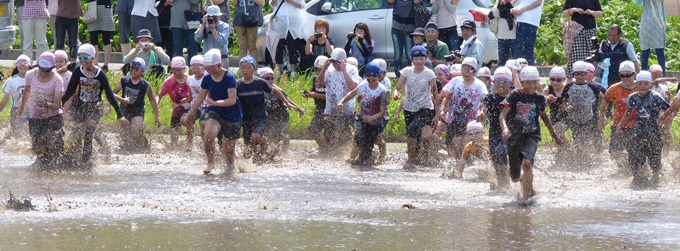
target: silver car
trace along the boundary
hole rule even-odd
[[[394,51],[391,36],[392,15],[393,5],[388,4],[388,0],[310,0],[301,11],[304,24],[305,38],[314,33],[314,23],[316,19],[326,19],[330,25],[330,32],[329,37],[333,39],[337,47],[343,47],[346,41],[347,33],[352,32],[356,23],[363,22],[367,24],[374,39],[374,45],[373,56],[391,61],[394,59]],[[461,0],[457,6],[456,17],[457,23],[461,24],[466,20],[477,21],[477,36],[484,46],[484,62],[489,63],[498,60],[498,46],[497,39],[489,29],[487,24],[474,19],[471,10],[487,13],[493,5],[489,0]],[[267,62],[268,56],[265,52],[265,35],[269,25],[270,14],[264,17],[264,25],[258,29],[257,47],[259,51],[258,62]],[[429,0],[423,0],[424,4],[429,5]],[[459,29],[458,34],[461,34]]]
[[[14,25],[13,26],[15,13],[14,10],[14,0],[0,0],[0,50],[8,50],[15,42],[15,37],[16,29]]]

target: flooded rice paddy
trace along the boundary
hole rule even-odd
[[[222,174],[207,176],[201,173],[205,166],[203,150],[196,146],[191,153],[164,149],[160,144],[153,144],[154,153],[121,155],[114,152],[107,161],[100,155],[93,170],[39,171],[28,166],[34,161],[24,142],[6,142],[0,150],[0,198],[6,203],[10,190],[17,197],[31,197],[34,211],[0,210],[0,250],[356,250],[627,250],[680,250],[680,175],[666,162],[661,186],[654,190],[630,190],[630,177],[618,174],[614,164],[604,155],[590,168],[577,163],[570,167],[553,167],[549,147],[543,147],[534,171],[537,196],[530,207],[521,207],[517,201],[519,183],[503,193],[490,191],[485,162],[477,161],[465,170],[463,180],[439,179],[443,167],[420,167],[414,172],[401,169],[405,156],[403,143],[389,145],[390,154],[387,163],[371,168],[354,168],[344,162],[345,155],[331,156],[317,153],[312,141],[293,141],[290,152],[280,162],[256,166],[239,159],[238,166],[245,172],[230,176]]]

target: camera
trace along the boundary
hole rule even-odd
[[[317,39],[322,37],[324,35],[321,33],[315,33],[314,35]]]
[[[143,43],[142,46],[144,48],[148,48],[149,47],[149,43]]]
[[[586,57],[585,61],[591,63],[595,64],[596,62],[600,62],[603,60],[603,56],[601,52],[599,50],[599,44],[598,37],[594,36],[590,38],[591,42],[590,52],[591,54],[590,56]]]
[[[424,47],[426,48],[428,53],[432,56],[434,57],[436,54],[436,47],[434,46],[428,46]]]
[[[215,18],[213,17],[209,17],[207,18],[208,24],[214,24],[215,22]]]
[[[457,50],[452,52],[453,55],[446,55],[444,58],[445,60],[449,62],[453,61],[456,57],[459,58],[460,58],[463,56],[460,54],[460,50]]]
[[[349,39],[352,39],[356,36],[355,33],[351,32],[347,35],[348,40]]]

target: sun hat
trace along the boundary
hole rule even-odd
[[[221,63],[221,53],[219,49],[212,49],[210,50],[204,54],[204,66],[210,66],[217,65]]]
[[[252,56],[247,55],[240,59],[239,64],[240,65],[245,62],[250,63],[255,68],[257,68],[257,64],[255,60]]]
[[[540,80],[540,77],[539,72],[537,68],[532,66],[528,66],[524,68],[523,68],[520,74],[520,80],[523,81],[527,81]]]
[[[479,131],[483,130],[483,126],[481,122],[474,121],[470,121],[472,122],[467,123],[466,128],[466,132],[469,133],[475,131]]]
[[[209,5],[206,11],[206,15],[209,16],[221,16],[222,14],[219,7],[215,5]]]
[[[78,54],[85,54],[90,56],[93,57],[95,56],[95,48],[90,44],[82,44],[78,49]]]
[[[29,65],[31,60],[28,56],[22,54],[22,55],[19,56],[16,60],[17,64],[20,61],[26,61]]]
[[[146,29],[141,29],[138,33],[137,39],[145,37],[148,38],[153,39],[153,36],[152,38],[150,30]]]
[[[488,67],[481,67],[477,74],[477,77],[487,77],[491,78],[492,76]]]
[[[317,57],[314,62],[314,67],[317,68],[322,68],[325,63],[328,59],[328,57],[321,55]]]
[[[634,63],[628,60],[623,62],[619,65],[619,72],[627,71],[630,72],[636,72],[635,69]]]
[[[204,59],[202,55],[195,55],[197,56],[193,56],[190,61],[190,65],[197,64],[203,65],[203,63]]]
[[[268,74],[274,74],[273,70],[269,67],[264,67],[257,70],[257,72],[258,76],[263,77]]]
[[[467,57],[463,59],[462,64],[463,65],[467,65],[472,67],[474,69],[472,70],[477,70],[478,63],[476,59],[477,58],[471,57]]]
[[[39,57],[38,61],[38,65],[40,68],[44,68],[49,69],[53,68],[55,64],[55,57],[53,53],[49,51],[44,51]]]
[[[185,57],[179,56],[175,56],[177,57],[173,57],[171,61],[171,68],[185,68],[187,67],[186,62],[184,58]]]
[[[417,27],[419,28],[415,28],[415,30],[409,35],[411,38],[412,40],[413,36],[425,36],[425,29],[421,27]]]

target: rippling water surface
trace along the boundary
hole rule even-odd
[[[27,167],[34,161],[23,145],[5,144],[0,152],[0,199],[6,200],[10,189],[17,196],[30,196],[36,209],[30,212],[0,211],[0,250],[90,250],[94,249],[253,250],[292,249],[339,250],[514,250],[633,249],[680,250],[680,184],[676,181],[679,175],[666,163],[661,188],[654,190],[635,191],[629,188],[630,177],[617,175],[614,165],[603,156],[594,167],[554,168],[547,150],[539,158],[535,172],[535,184],[538,195],[530,207],[522,207],[517,204],[519,185],[515,183],[510,191],[499,193],[489,190],[484,162],[478,161],[466,169],[463,180],[440,180],[441,167],[421,167],[415,173],[402,170],[404,145],[389,145],[392,151],[388,163],[372,168],[352,168],[339,157],[320,156],[309,141],[297,141],[281,163],[268,164],[258,167],[241,160],[239,164],[245,172],[232,176],[218,175],[208,176],[202,175],[204,153],[197,147],[190,153],[157,149],[155,154],[112,155],[109,161],[99,161],[92,171],[38,171]],[[406,203],[416,208],[405,209]]]

